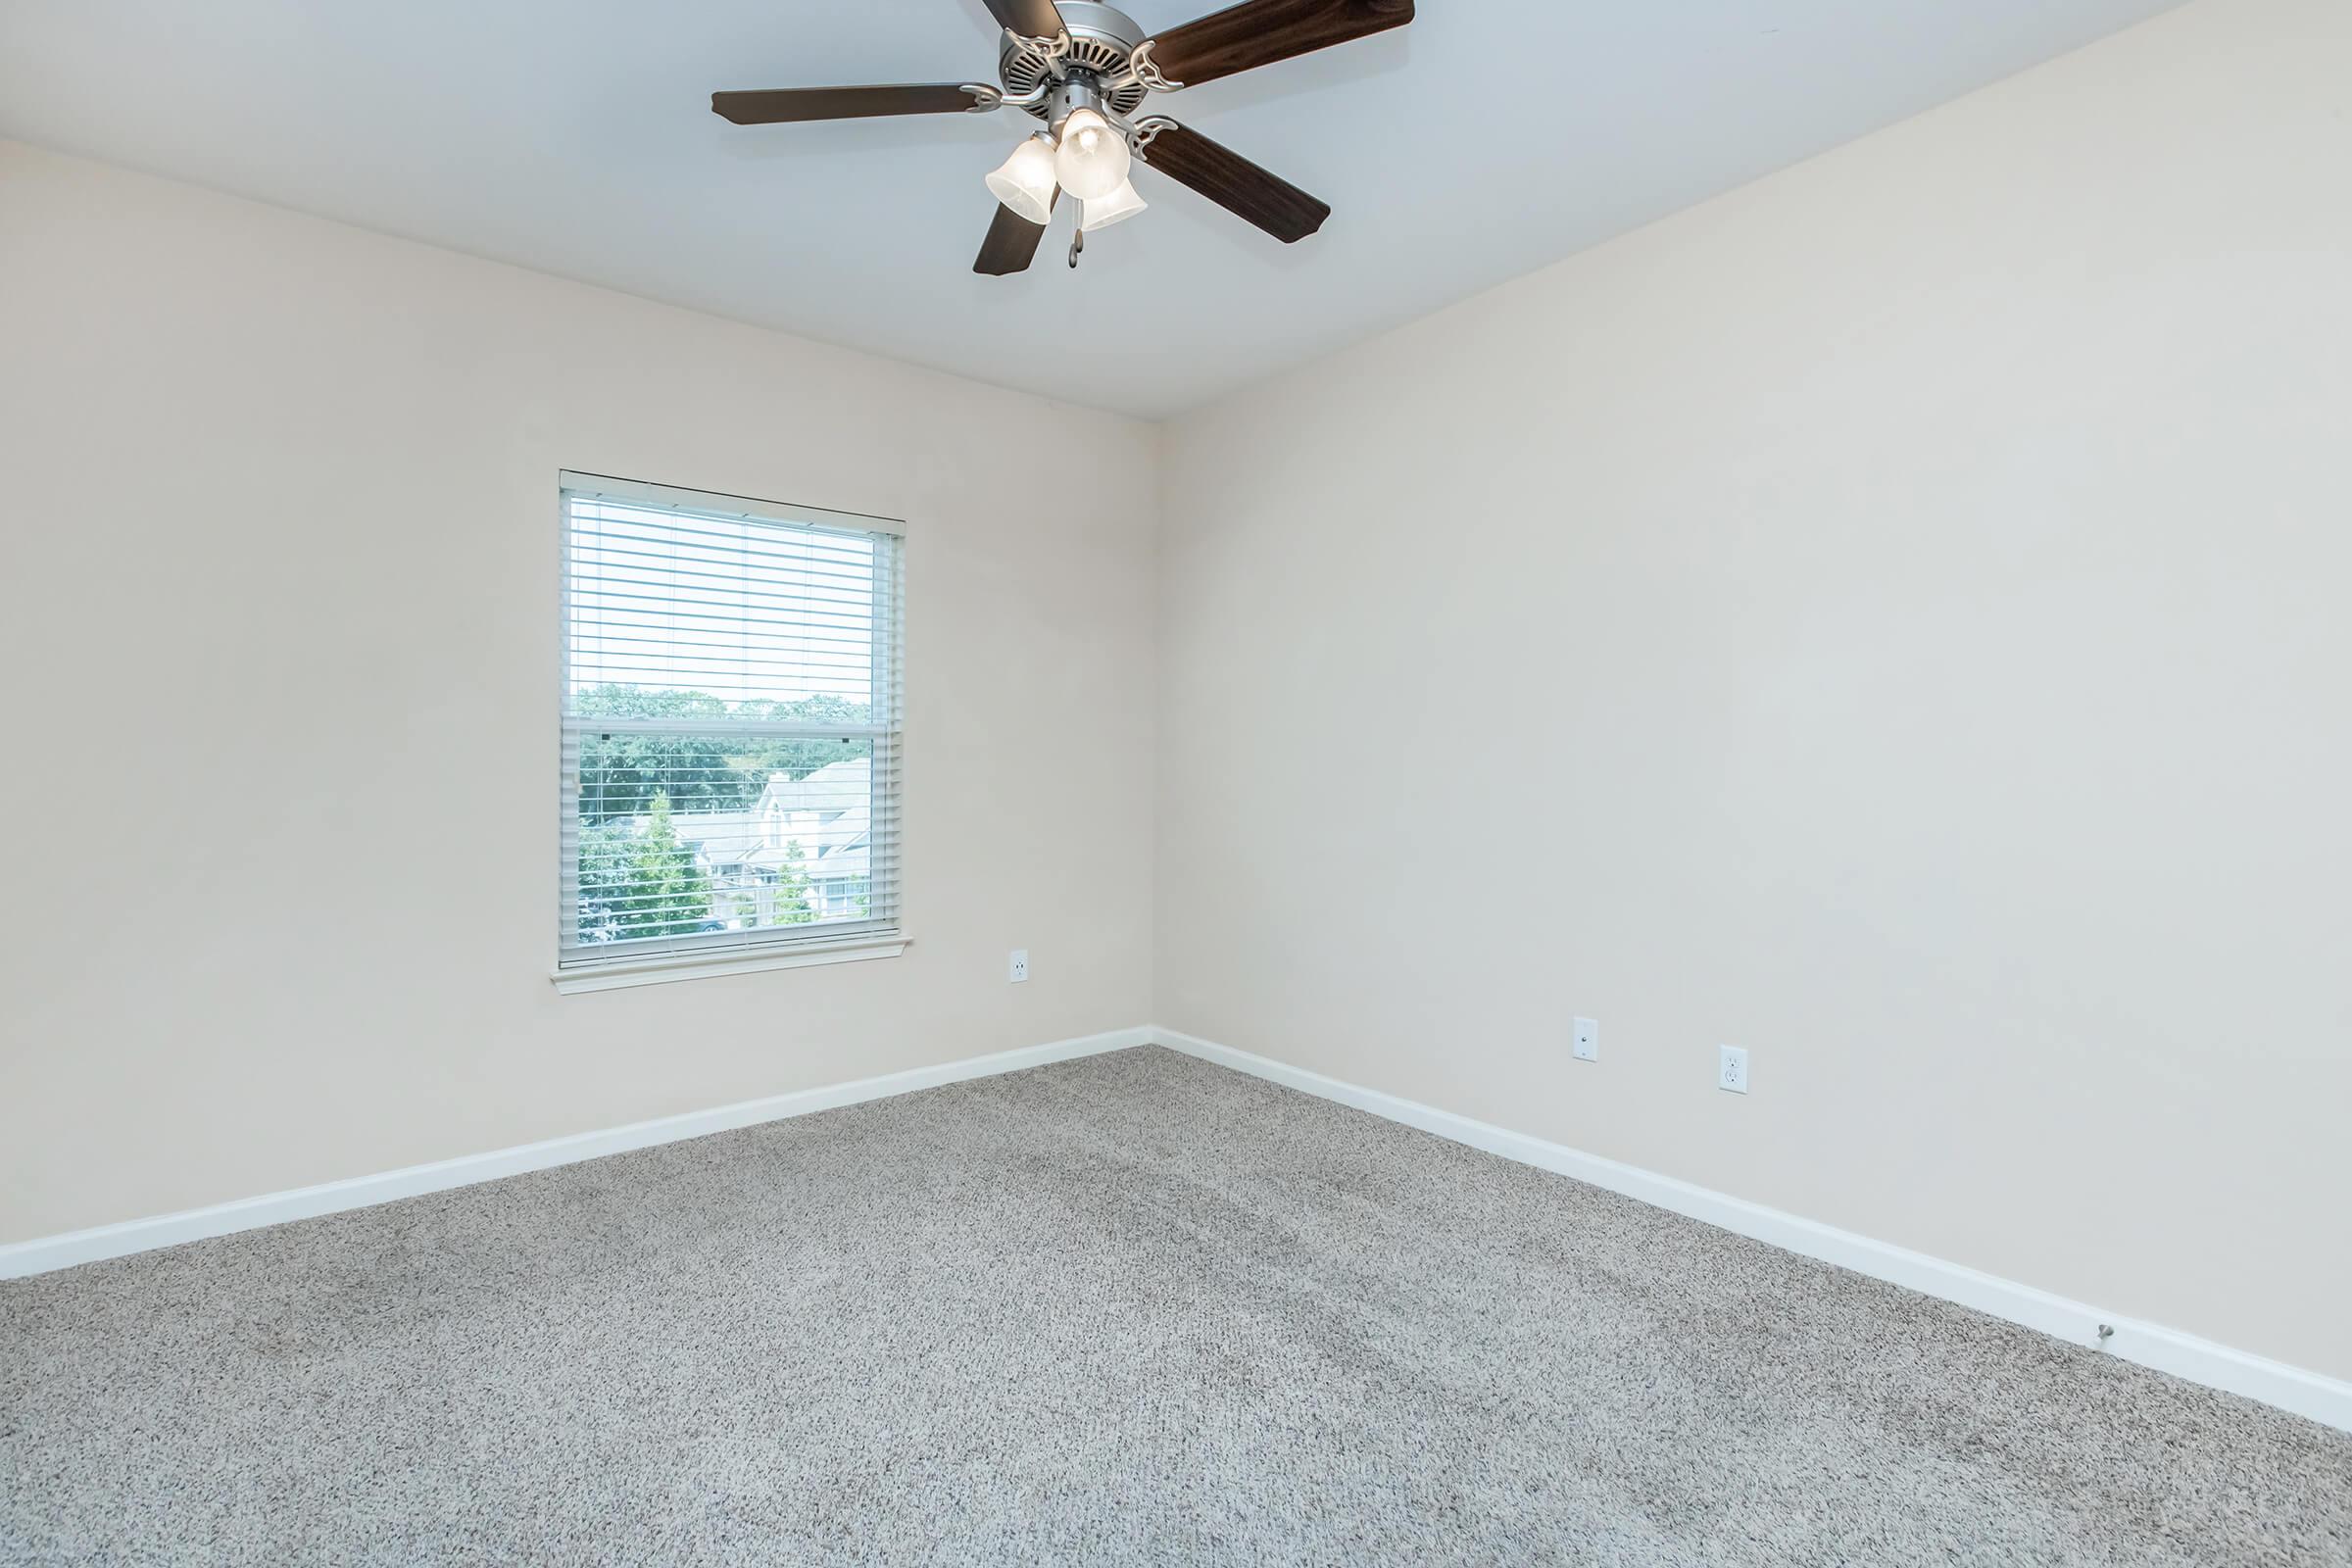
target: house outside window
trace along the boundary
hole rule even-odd
[[[895,932],[897,924],[902,540],[892,524],[870,518],[566,472],[563,477],[564,658],[559,971],[671,957],[725,956]]]

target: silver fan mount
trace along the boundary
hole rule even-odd
[[[1066,41],[1030,39],[1004,32],[999,60],[1000,76],[1008,100],[1032,100],[1017,105],[1041,120],[1052,120],[1059,94],[1053,89],[1071,82],[1096,90],[1103,107],[1120,118],[1131,117],[1151,90],[1130,66],[1147,35],[1144,28],[1126,14],[1097,0],[1056,0],[1066,31]]]

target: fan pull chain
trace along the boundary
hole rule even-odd
[[[1084,229],[1074,231],[1071,247],[1068,256],[1068,267],[1073,270],[1077,267],[1084,244]]]

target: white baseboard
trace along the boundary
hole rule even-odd
[[[246,1230],[331,1213],[958,1082],[1145,1044],[1151,1031],[1137,1027],[974,1057],[425,1164],[162,1215],[0,1246],[0,1278],[20,1277]]]
[[[1789,1250],[1975,1309],[2203,1385],[2246,1396],[2352,1432],[2352,1383],[2244,1352],[2186,1333],[2103,1310],[2021,1284],[1662,1175],[1167,1029],[1151,1029],[1152,1042],[1523,1163],[1557,1172]],[[2101,1324],[2114,1331],[2101,1345]]]
[[[17,1277],[402,1199],[939,1086],[1146,1044],[1160,1045],[1524,1163],[1563,1174],[1761,1241],[2096,1348],[2102,1323],[2114,1330],[2103,1349],[2175,1376],[2265,1402],[2352,1432],[2352,1384],[2268,1359],[1682,1181],[1157,1026],[1138,1027],[1021,1049],[183,1211],[0,1246],[0,1278]]]

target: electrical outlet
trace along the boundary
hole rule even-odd
[[[1749,1087],[1748,1052],[1743,1048],[1725,1045],[1719,1047],[1718,1088],[1725,1091],[1746,1095]]]
[[[1573,1049],[1575,1057],[1581,1060],[1597,1061],[1597,1022],[1592,1018],[1578,1017],[1573,1020]]]
[[[1010,983],[1024,983],[1029,977],[1029,956],[1027,950],[1013,950],[1009,955],[1008,977]]]

